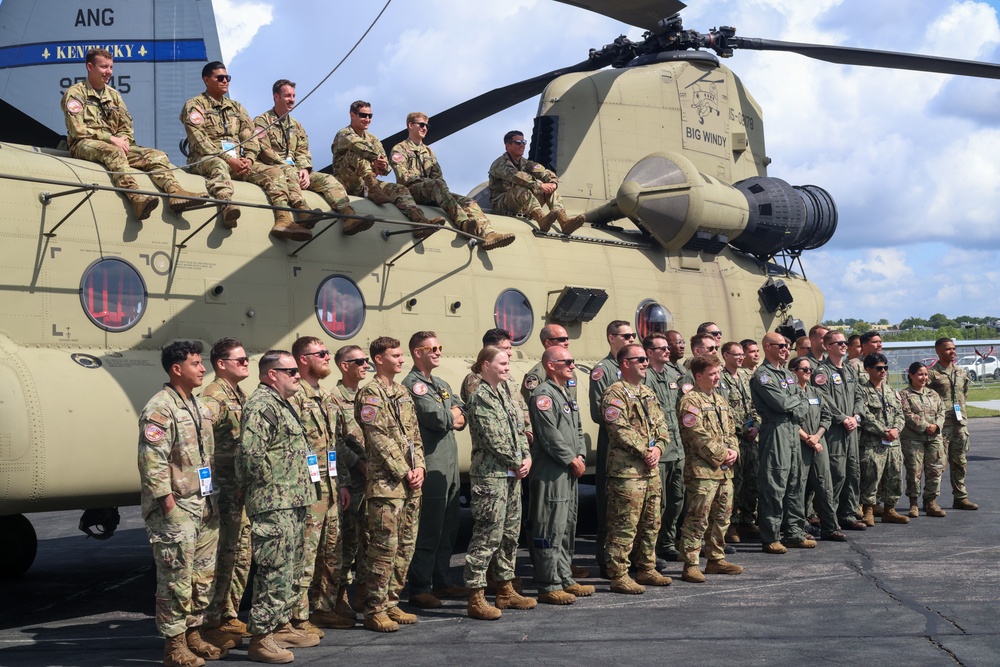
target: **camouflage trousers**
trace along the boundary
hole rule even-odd
[[[300,597],[292,615],[294,620],[308,620],[311,610],[331,610],[335,604],[340,583],[342,547],[340,520],[339,494],[335,478],[331,484],[328,477],[322,477],[319,484],[320,498],[307,508],[305,520],[302,577],[300,581]]]
[[[900,446],[876,446],[862,447],[860,451],[861,481],[860,501],[862,505],[876,505],[877,493],[881,501],[893,507],[902,495],[902,454]]]
[[[199,174],[206,178],[207,189],[211,197],[228,201],[232,200],[234,191],[231,179],[245,181],[258,186],[263,189],[270,203],[275,206],[287,207],[291,201],[288,184],[281,167],[254,162],[246,176],[239,176],[232,174],[228,163],[220,157],[211,157],[190,166],[191,171]]]
[[[301,593],[300,586],[303,563],[305,507],[293,508],[261,512],[250,517],[253,559],[256,569],[253,581],[253,596],[248,625],[249,633],[256,635],[269,634],[290,620]]]
[[[924,477],[923,501],[935,500],[940,493],[941,480],[944,473],[944,462],[946,457],[943,439],[939,436],[929,441],[925,439],[914,441],[903,439],[902,444],[902,452],[906,476],[906,494],[913,505],[920,495],[921,476]]]
[[[783,423],[780,430],[762,431],[758,468],[758,480],[759,494],[758,509],[762,543],[767,545],[783,538],[790,541],[801,541],[805,536],[805,515],[802,473],[801,446],[797,434],[797,426],[793,430]]]
[[[749,525],[757,523],[757,517],[759,497],[758,476],[759,445],[757,439],[751,440],[741,438],[739,442],[739,457],[734,467],[734,506],[732,522],[737,525]]]
[[[450,192],[445,181],[438,179],[423,179],[407,186],[414,200],[419,204],[441,207],[455,227],[462,231],[482,236],[493,230],[489,220],[475,201],[470,198]]]
[[[467,551],[464,578],[467,588],[486,588],[486,575],[492,559],[496,556],[496,582],[511,581],[515,576],[515,562],[522,515],[521,480],[511,477],[471,477],[471,504],[474,523],[472,535]]]
[[[364,612],[366,620],[398,604],[413,553],[421,508],[422,496],[410,496],[406,498],[367,498],[367,523],[369,538],[367,557],[359,572],[367,592]]]
[[[241,601],[247,585],[251,561],[250,524],[244,509],[242,494],[235,488],[236,480],[224,481],[220,476],[219,483],[220,492],[217,496],[220,516],[219,527],[218,552],[216,562],[214,594],[206,614],[206,626],[215,628],[226,619],[237,617]]]
[[[321,172],[311,172],[309,190],[320,194],[333,210],[341,211],[350,204],[350,200],[345,189],[335,177]],[[304,200],[299,182],[298,169],[290,165],[282,164],[281,167],[288,185],[290,200],[293,205],[299,203],[304,204]]]
[[[530,553],[534,570],[533,577],[540,592],[550,592],[563,589],[575,583],[571,571],[572,559],[575,548],[576,525],[578,510],[578,481],[565,472],[555,479],[539,479],[533,476],[529,477],[529,515]]]
[[[802,479],[801,492],[804,498],[800,501],[806,516],[810,515],[814,507],[819,518],[822,535],[829,535],[839,529],[833,497],[833,492],[831,478],[829,452],[825,442],[821,439],[823,451],[817,452],[809,446],[801,443],[802,469],[801,477]]]
[[[825,436],[828,445],[834,505],[838,519],[838,523],[842,525],[850,521],[855,521],[860,498],[860,468],[857,430],[849,434],[842,425],[834,424]]]
[[[496,197],[491,198],[491,206],[494,213],[509,215],[530,215],[533,211],[542,209],[546,205],[553,211],[564,209],[558,190],[554,191],[550,194],[536,194],[532,188],[513,185],[510,189]]]
[[[361,563],[356,561],[359,554],[363,560],[367,552],[368,542],[366,523],[365,481],[362,476],[359,484],[350,486],[351,501],[347,509],[341,512],[341,531],[343,538],[340,583],[341,587],[346,587],[353,581],[352,567],[356,565],[357,576],[361,571]]]
[[[368,197],[368,188],[370,184],[377,180],[377,175],[373,170],[370,162],[351,153],[346,156],[337,173],[338,180],[344,187],[348,194],[353,196]],[[379,185],[389,198],[393,200],[394,205],[412,221],[419,210],[408,188],[398,183],[379,181]]]
[[[680,552],[686,564],[698,566],[704,540],[706,557],[711,560],[725,559],[725,534],[729,528],[733,502],[733,487],[731,479],[691,479],[686,482],[687,512],[681,531]]]
[[[431,592],[435,588],[447,588],[450,584],[449,577],[450,561],[459,530],[460,514],[459,498],[460,492],[460,483],[457,459],[453,450],[451,456],[435,457],[436,451],[425,457],[427,466],[422,492],[422,505],[414,552],[409,568],[408,576],[410,594]]]
[[[69,151],[74,158],[82,159],[102,164],[112,173],[111,178],[116,187],[132,189],[140,189],[138,184],[128,172],[130,167],[145,172],[150,172],[149,177],[160,190],[166,191],[168,187],[178,183],[174,175],[170,170],[176,168],[170,163],[166,154],[156,149],[131,146],[127,154],[123,153],[118,147],[109,142],[87,139],[76,142]]]
[[[606,568],[610,577],[614,579],[622,576],[628,572],[633,546],[636,568],[642,570],[654,569],[656,541],[660,529],[661,513],[661,484],[658,472],[646,478],[627,478],[609,477],[607,483],[607,513]]]
[[[661,459],[659,466],[659,472],[661,483],[661,523],[657,543],[657,552],[662,553],[676,548],[678,529],[678,523],[684,508],[685,493],[683,475],[684,460],[665,462]]]
[[[156,568],[156,628],[164,637],[172,637],[182,633],[189,627],[198,627],[204,624],[206,610],[213,595],[215,563],[219,524],[218,516],[198,517],[176,506],[166,518],[158,506],[145,518],[145,526]]]
[[[967,427],[963,424],[958,423],[953,419],[946,418],[945,424],[942,430],[942,434],[947,453],[952,491],[954,499],[963,499],[968,497],[965,481],[967,469],[967,458],[966,454],[969,448],[969,437]]]

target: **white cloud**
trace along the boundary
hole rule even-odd
[[[223,61],[228,63],[238,54],[249,46],[260,29],[272,22],[274,9],[270,3],[250,0],[214,0],[215,13]]]

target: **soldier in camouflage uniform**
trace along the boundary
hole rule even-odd
[[[539,588],[538,601],[549,604],[571,604],[579,597],[594,594],[594,586],[577,584],[572,567],[579,499],[576,481],[586,472],[586,445],[583,437],[578,404],[569,389],[568,382],[575,376],[574,361],[566,347],[555,345],[547,348],[541,357],[547,380],[535,388],[529,408],[536,436],[532,448],[533,469],[529,482],[529,505],[530,551],[534,569],[534,578]]]
[[[681,396],[692,390],[695,386],[693,374],[690,369],[690,365],[695,357],[702,356],[710,356],[718,358],[722,361],[719,355],[720,347],[717,339],[712,332],[696,333],[690,340],[690,348],[693,356],[684,362],[684,372],[679,380]],[[729,397],[729,387],[724,380],[720,378],[720,382],[715,391],[728,401]]]
[[[211,417],[208,410],[192,394],[193,389],[201,385],[205,370],[201,358],[202,345],[198,342],[178,341],[163,349],[160,361],[170,381],[143,407],[139,419],[138,464],[141,487],[141,508],[156,567],[156,622],[158,631],[166,638],[163,662],[167,667],[191,667],[204,664],[203,658],[214,660],[226,656],[227,650],[208,643],[201,636],[200,631],[212,594],[218,532],[218,507],[211,498],[214,445]]]
[[[290,620],[301,595],[300,585],[304,563],[304,529],[307,510],[316,494],[310,480],[306,431],[289,400],[298,392],[298,369],[291,354],[282,350],[269,350],[259,360],[259,385],[245,404],[242,417],[242,437],[236,456],[237,478],[245,493],[245,506],[251,525],[253,559],[256,566],[248,628],[252,636],[247,656],[252,660],[272,663],[292,661],[293,655],[285,649],[316,646],[320,637],[302,632],[291,625]]]
[[[521,521],[521,480],[527,476],[532,462],[521,416],[515,402],[516,388],[513,392],[506,382],[510,356],[498,347],[488,346],[483,348],[471,370],[482,378],[466,405],[472,443],[472,456],[470,468],[471,500],[474,523],[472,536],[467,551],[464,575],[466,585],[470,590],[467,612],[470,617],[485,620],[496,620],[504,608],[531,609],[537,604],[535,599],[521,596],[513,589],[517,544]],[[497,580],[496,607],[489,605],[484,596],[488,568],[495,555],[497,562]]]
[[[241,600],[247,584],[251,560],[250,525],[244,507],[243,493],[236,481],[235,458],[241,435],[241,420],[242,410],[247,397],[238,384],[249,376],[249,360],[241,342],[234,338],[222,338],[211,348],[210,359],[216,378],[201,392],[200,399],[212,416],[215,451],[215,467],[213,471],[213,484],[218,493],[216,497],[219,505],[220,525],[215,578],[215,592],[206,614],[206,628],[217,628],[222,632],[244,636],[248,628],[238,617]]]
[[[699,567],[703,538],[708,562],[704,573],[736,575],[743,572],[743,567],[725,561],[725,536],[731,516],[733,503],[732,486],[733,468],[739,456],[739,447],[729,403],[715,391],[720,375],[718,358],[706,355],[694,357],[691,366],[696,387],[680,399],[679,409],[681,438],[685,449],[684,476],[688,507],[682,530],[681,553],[685,563],[681,579],[693,583],[703,583],[705,578]]]
[[[880,334],[876,331],[867,331],[858,338],[861,346],[861,354],[847,361],[845,365],[856,372],[860,383],[863,383],[867,375],[864,365],[864,360],[869,354],[882,352],[882,342]]]
[[[655,547],[661,520],[661,486],[659,477],[658,462],[669,443],[669,433],[655,393],[642,383],[649,362],[640,345],[630,344],[622,347],[615,356],[623,377],[604,392],[599,408],[609,435],[607,474],[607,534],[605,552],[606,569],[611,581],[610,590],[617,593],[640,594],[644,592],[644,585],[668,586],[672,580],[656,571]],[[634,581],[628,574],[630,556],[633,552],[637,575]]]
[[[343,235],[354,235],[372,227],[374,223],[372,216],[357,218],[346,191],[336,178],[328,174],[313,171],[312,159],[306,132],[300,123],[289,115],[295,103],[295,83],[284,78],[273,83],[272,90],[275,106],[254,119],[255,135],[260,144],[259,162],[268,165],[275,165],[282,168],[290,190],[309,190],[320,194],[333,210],[345,216],[342,222]]]
[[[184,104],[180,116],[189,144],[188,164],[192,170],[206,178],[209,192],[216,199],[231,202],[234,190],[231,178],[250,182],[263,189],[271,205],[278,207],[290,207],[303,210],[298,216],[300,221],[308,223],[315,221],[296,186],[292,192],[281,168],[264,164],[257,160],[260,149],[249,115],[242,105],[226,96],[231,78],[222,62],[213,61],[203,67],[202,76],[207,90]],[[273,237],[294,240],[307,240],[312,237],[311,231],[294,220],[288,211],[275,211],[275,223],[270,233]],[[220,219],[223,226],[230,229],[235,228],[241,212],[237,205],[231,203],[221,206]]]
[[[369,539],[363,586],[367,596],[364,612],[366,629],[389,633],[398,630],[399,624],[415,624],[417,617],[399,608],[398,604],[415,546],[426,467],[422,442],[412,399],[408,391],[394,380],[403,367],[404,356],[398,340],[380,336],[371,342],[369,351],[376,368],[376,378],[358,392],[355,405],[355,416],[364,434],[368,465],[366,496]]]
[[[426,225],[444,225],[446,220],[442,217],[427,219],[404,184],[381,182],[378,177],[390,174],[389,164],[382,145],[376,136],[368,131],[372,117],[371,104],[357,99],[350,107],[350,125],[338,131],[332,144],[333,162],[333,172],[350,195],[366,197],[377,205],[393,203],[410,221]],[[424,239],[437,230],[432,227],[414,228],[413,235],[415,239]]]
[[[494,213],[509,215],[525,215],[537,223],[541,231],[548,232],[557,221],[563,234],[571,234],[584,224],[586,218],[583,214],[571,217],[567,214],[557,190],[559,177],[541,164],[527,160],[523,156],[527,142],[520,131],[509,131],[504,135],[505,153],[494,161],[488,171],[491,208]],[[550,210],[548,214],[544,213],[542,206],[547,205]]]
[[[414,553],[409,569],[410,603],[420,608],[438,608],[443,605],[438,597],[464,597],[468,591],[450,583],[448,573],[459,527],[460,513],[459,501],[460,485],[457,442],[454,433],[465,428],[464,403],[455,395],[447,382],[432,373],[439,366],[443,349],[433,331],[422,331],[412,334],[408,345],[414,366],[401,383],[411,393],[424,449],[426,468],[421,515]]]
[[[341,443],[344,435],[336,429],[344,423],[339,416],[339,408],[330,393],[318,384],[330,374],[330,353],[320,339],[306,335],[293,342],[292,353],[299,370],[300,380],[298,392],[290,399],[305,429],[310,452],[316,456],[316,471],[311,471],[310,502],[305,521],[304,558],[299,601],[292,614],[293,627],[321,638],[325,635],[319,628],[352,628],[356,620],[333,612],[340,586],[342,542],[340,526],[341,509],[349,505],[349,466],[343,465],[339,455],[345,448]]]
[[[955,364],[957,354],[954,341],[948,338],[939,338],[934,345],[939,360],[929,369],[928,387],[938,393],[945,407],[945,421],[942,433],[948,457],[954,509],[969,510],[978,510],[978,505],[969,500],[965,483],[967,463],[966,454],[969,448],[969,439],[967,424],[966,402],[970,381],[967,372]]]
[[[393,147],[390,156],[397,183],[404,185],[418,204],[438,206],[444,209],[451,221],[459,230],[485,238],[481,248],[488,250],[503,247],[513,242],[514,234],[502,234],[494,231],[489,220],[474,200],[450,192],[437,159],[430,147],[422,142],[428,131],[428,117],[420,112],[411,112],[407,117],[408,138]]]
[[[741,366],[745,356],[741,344],[732,341],[724,344],[722,350],[723,367],[721,372],[720,386],[725,383],[738,439],[740,456],[733,468],[733,519],[726,536],[726,542],[739,543],[741,538],[736,526],[742,526],[748,537],[757,537],[760,531],[756,527],[756,515],[758,491],[756,478],[757,474],[758,437],[760,421],[751,399],[749,384],[753,373]]]
[[[888,384],[888,359],[880,353],[871,353],[865,357],[864,363],[868,378],[860,387],[864,412],[860,429],[861,501],[864,511],[863,522],[870,527],[874,525],[873,507],[876,502],[876,493],[884,500],[882,523],[909,523],[909,518],[896,513],[895,505],[901,495],[902,459],[899,436],[905,424],[900,397]]]
[[[139,147],[135,143],[132,118],[119,92],[109,85],[113,71],[113,56],[104,48],[90,48],[86,56],[87,79],[68,88],[61,103],[66,125],[70,153],[73,157],[100,163],[112,172],[111,178],[116,187],[134,190],[141,188],[128,172],[129,167],[148,172],[152,181],[162,190],[172,195],[204,197],[205,193],[190,193],[181,187],[172,171],[176,169],[161,150]],[[146,220],[159,203],[158,197],[139,194],[127,194],[138,220]],[[168,203],[173,212],[179,213],[202,204],[189,199],[170,197]]]
[[[923,504],[926,516],[943,517],[947,513],[935,502],[939,494],[945,459],[944,443],[941,435],[945,419],[945,407],[937,393],[927,387],[929,376],[927,368],[919,361],[911,364],[908,370],[908,386],[900,392],[905,424],[901,435],[904,465],[906,470],[906,493],[910,500],[909,518],[919,517],[918,498],[920,494],[920,484],[922,473],[924,478]]]

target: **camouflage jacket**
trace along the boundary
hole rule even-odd
[[[850,416],[861,416],[864,411],[859,389],[860,382],[856,373],[850,368],[846,366],[838,368],[828,359],[815,368],[811,380],[812,385],[817,387],[831,410],[832,416],[832,423],[831,428],[843,428],[842,423],[844,419]]]
[[[525,434],[533,433],[527,402],[518,391],[518,384],[514,378],[513,374],[509,371],[506,384],[511,395],[514,401],[517,412],[522,422]],[[467,405],[471,397],[482,381],[481,375],[474,373],[469,373],[463,381],[461,392],[461,398]]]
[[[949,424],[960,423],[956,415],[954,407],[956,403],[960,406],[962,415],[961,423],[967,420],[966,401],[970,383],[969,377],[966,371],[956,365],[946,368],[939,361],[928,369],[929,376],[927,387],[937,392],[945,406],[945,422]]]
[[[567,474],[569,464],[579,456],[586,456],[586,448],[581,428],[579,406],[575,399],[571,397],[567,387],[561,386],[547,377],[535,390],[529,406],[530,415],[535,427],[535,438],[531,446],[533,462],[531,472],[532,479],[549,479]]]
[[[901,434],[905,424],[904,414],[899,394],[884,381],[881,388],[876,389],[868,379],[860,387],[860,392],[864,409],[864,414],[860,429],[860,447],[892,446],[897,448],[901,443],[899,438],[889,443],[883,443],[884,431],[895,427]]]
[[[141,513],[145,519],[159,503],[157,499],[172,493],[178,507],[198,518],[202,518],[206,499],[202,497],[198,469],[206,466],[211,469],[213,465],[214,443],[210,412],[196,398],[186,402],[171,386],[165,384],[146,404],[139,416],[138,465],[141,488]]]
[[[254,127],[246,110],[241,104],[227,97],[217,101],[205,92],[185,102],[180,115],[180,120],[184,126],[189,144],[188,165],[208,156],[219,155],[223,149],[222,142],[226,141],[238,145],[242,142],[236,154],[255,161],[260,150],[260,146],[255,136]]]
[[[127,139],[130,145],[134,145],[133,121],[121,96],[115,89],[107,85],[100,91],[95,90],[86,79],[68,88],[63,96],[61,104],[67,129],[67,135],[70,148],[80,141],[88,139],[109,142],[113,136]]]
[[[408,139],[393,146],[390,157],[390,164],[398,183],[408,186],[430,179],[443,180],[443,174],[436,157],[430,147],[425,144],[417,144]]]
[[[864,370],[863,355],[852,359],[847,360],[844,364],[845,367],[853,371],[858,378],[859,383],[863,383],[868,373]]]
[[[363,136],[357,134],[352,127],[348,126],[338,131],[332,145],[334,175],[343,185],[349,194],[355,196],[363,196],[365,185],[362,181],[361,176],[352,165],[352,159],[372,163],[380,157],[385,158],[385,153],[381,143],[375,135],[366,131]],[[379,173],[371,163],[371,170],[381,176],[388,175],[388,170]]]
[[[215,474],[222,481],[235,480],[235,456],[241,437],[241,421],[242,411],[247,399],[245,392],[238,385],[234,387],[225,380],[217,378],[205,387],[199,398],[208,409],[212,418],[215,449]]]
[[[316,454],[321,478],[320,484],[327,484],[330,466],[328,456],[331,450],[336,453],[337,473],[336,485],[330,483],[327,492],[335,492],[336,488],[350,485],[350,467],[341,460],[341,453],[346,447],[343,443],[343,431],[344,421],[340,416],[341,409],[330,393],[321,387],[315,389],[302,379],[299,384],[299,391],[289,400],[295,409],[306,432],[306,439],[311,451]]]
[[[535,162],[530,161],[522,157],[515,163],[511,158],[506,152],[492,163],[488,174],[491,204],[515,186],[529,188],[535,195],[542,195],[541,183],[558,183],[558,178],[554,172]]]
[[[947,411],[943,402],[938,394],[927,386],[919,391],[909,385],[900,392],[905,425],[901,433],[901,439],[905,442],[923,443],[930,442],[940,439]],[[926,429],[932,424],[937,425],[937,431],[933,434],[927,434]]]
[[[748,369],[738,368],[735,376],[729,374],[726,369],[722,367],[720,386],[724,382],[727,388],[723,395],[727,397],[731,408],[734,421],[736,425],[736,435],[742,439],[746,439],[750,426],[755,426],[759,428],[760,420],[752,400],[750,390],[750,382],[752,374]]]
[[[253,120],[255,136],[260,145],[259,160],[262,164],[277,165],[290,164],[286,161],[291,159],[293,168],[311,171],[313,166],[307,135],[302,125],[295,119],[289,115],[279,121],[277,113],[272,109],[258,116]]]
[[[647,478],[657,474],[657,467],[650,469],[643,459],[651,447],[658,447],[662,456],[669,444],[669,434],[663,413],[655,394],[649,387],[641,384],[634,386],[623,380],[614,383],[605,391],[600,404],[601,414],[608,431],[609,440],[607,476],[619,478]]]
[[[681,435],[685,451],[684,480],[688,481],[696,479],[728,479],[733,477],[733,470],[721,468],[729,448],[739,451],[732,415],[728,402],[714,391],[707,394],[696,387],[681,398],[679,410]]]
[[[237,477],[245,495],[246,514],[252,516],[262,512],[307,506],[316,500],[316,494],[309,475],[307,457],[309,449],[304,428],[293,406],[269,386],[260,383],[245,403],[241,422],[243,434],[236,456]]]
[[[366,491],[366,498],[404,498],[421,495],[421,489],[411,490],[405,479],[406,473],[417,468],[426,469],[420,432],[411,396],[403,386],[394,382],[388,385],[377,377],[358,391],[355,403],[355,416],[364,433],[368,471]]]
[[[666,367],[661,371],[657,371],[650,366],[646,371],[643,384],[651,388],[657,397],[659,404],[664,415],[670,437],[670,441],[666,450],[662,453],[661,461],[666,462],[681,461],[684,457],[684,453],[676,410],[678,389],[677,383],[669,380]]]
[[[338,447],[338,457],[343,457],[343,463],[352,470],[356,469],[359,462],[367,462],[367,456],[364,441],[364,433],[355,416],[354,406],[358,390],[353,390],[346,386],[341,379],[337,384],[335,390],[330,393],[340,408],[338,414],[343,420],[342,434],[345,447],[343,453]],[[351,483],[356,488],[359,484],[359,480],[364,480],[364,475],[351,475]]]
[[[504,383],[499,383],[496,391],[485,382],[480,382],[473,392],[466,405],[472,443],[470,477],[507,477],[509,469],[518,469],[530,455],[522,417],[516,403],[517,390]]]
[[[546,372],[542,363],[538,362],[526,375],[523,380],[521,386],[521,395],[526,404],[530,401],[533,393],[536,388],[547,379]],[[577,387],[578,385],[576,372],[574,368],[573,376],[569,381],[566,388],[569,393],[572,400],[577,400]]]

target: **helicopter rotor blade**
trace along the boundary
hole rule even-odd
[[[678,0],[556,0],[563,3],[588,10],[633,26],[639,27],[647,30],[656,31],[661,20],[679,12],[686,4]]]
[[[737,48],[766,51],[781,51],[797,53],[804,56],[837,64],[886,68],[995,79],[1000,79],[1000,65],[991,63],[876,50],[850,47],[789,42],[756,38],[733,37],[728,40],[730,45]]]

